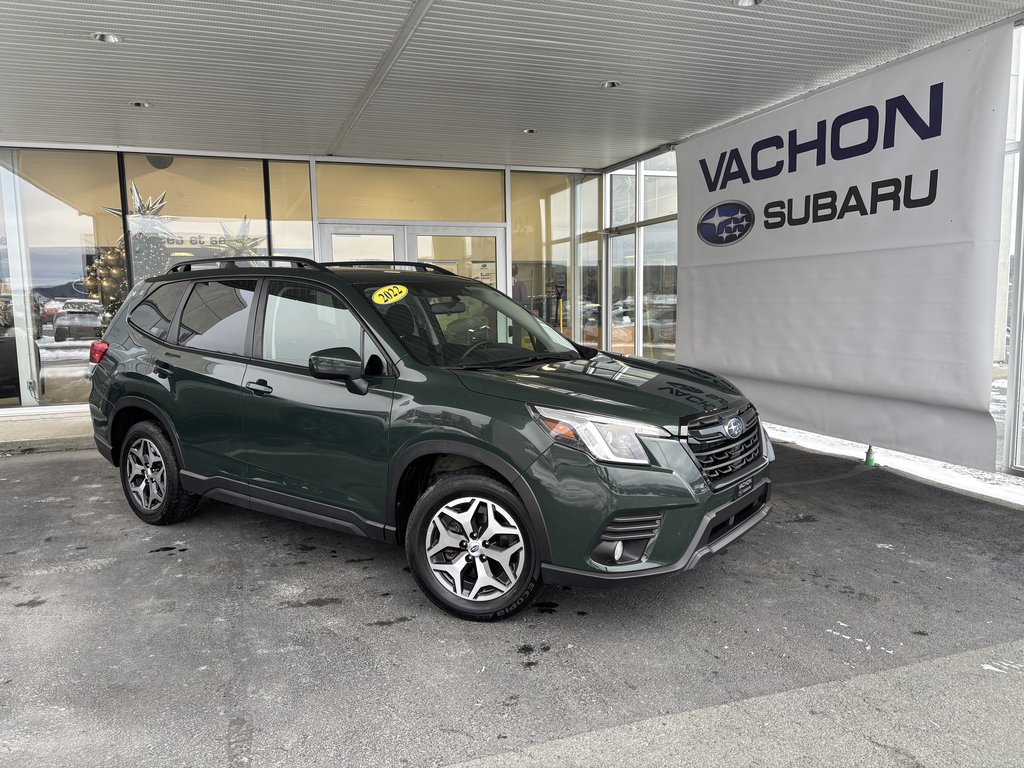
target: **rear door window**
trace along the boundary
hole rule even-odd
[[[177,342],[185,347],[227,354],[240,355],[244,353],[248,323],[256,287],[256,280],[224,280],[222,281],[196,282],[183,310]]]
[[[180,281],[159,286],[148,295],[132,312],[129,318],[132,324],[141,330],[161,340],[166,340],[172,319],[189,283],[185,281]]]

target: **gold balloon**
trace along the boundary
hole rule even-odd
[[[109,273],[110,277],[116,279],[120,279],[123,277],[124,273],[123,269],[118,266],[114,266],[110,268]]]
[[[84,279],[84,283],[87,290],[91,291],[95,290],[99,283],[99,281],[94,275],[90,275]]]
[[[108,252],[105,257],[105,262],[109,265],[116,265],[120,263],[121,259],[119,253],[115,251],[116,252]]]
[[[94,291],[90,291],[88,295],[90,299],[98,300],[100,298],[100,294],[99,293]]]
[[[115,281],[108,277],[101,280],[100,285],[104,291],[109,291],[113,290],[116,285]]]
[[[101,266],[96,269],[96,274],[101,278],[106,278],[109,274],[109,270],[105,267]]]

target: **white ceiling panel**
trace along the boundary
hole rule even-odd
[[[1020,0],[981,0],[974,2],[891,0],[768,0],[752,10],[737,9],[729,0],[588,0],[489,2],[485,0],[418,0],[366,1],[261,1],[115,2],[0,0],[0,143],[55,142],[281,154],[334,154],[356,157],[600,168],[1024,11]],[[87,37],[93,31],[115,32],[125,38],[119,45],[98,44]],[[146,111],[127,106],[132,99],[151,103]],[[620,80],[621,88],[601,90],[604,80]]]

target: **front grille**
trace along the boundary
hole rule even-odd
[[[720,488],[742,475],[762,460],[761,432],[759,419],[753,406],[749,405],[738,412],[716,417],[714,421],[703,419],[687,425],[687,445],[705,477],[714,489]],[[743,430],[737,438],[729,438],[725,432],[725,425],[733,418],[739,418],[743,423]]]
[[[658,533],[663,515],[660,513],[646,514],[625,514],[614,517],[606,527],[601,536],[601,541],[626,541],[642,539],[651,539]]]

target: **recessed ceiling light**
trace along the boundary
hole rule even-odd
[[[762,3],[764,0],[732,0],[733,4],[741,8],[749,8],[754,7]]]
[[[529,135],[534,135],[538,133],[537,129],[533,128],[527,128],[523,129],[522,133]]]
[[[122,38],[117,34],[102,32],[94,32],[89,36],[94,40],[106,43],[118,43],[122,42]]]
[[[603,89],[612,89],[617,88],[621,86],[621,82],[614,80],[609,80],[601,83],[600,87]]]
[[[143,101],[129,101],[129,106],[136,108],[145,109],[151,106],[149,102]]]

